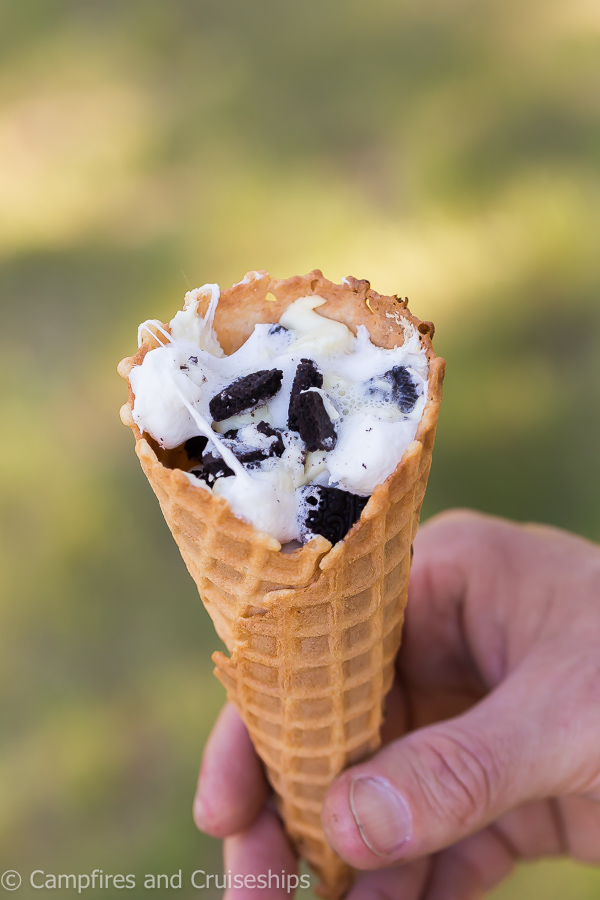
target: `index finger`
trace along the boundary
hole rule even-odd
[[[194,819],[198,828],[216,837],[225,837],[247,829],[259,814],[267,798],[269,791],[261,763],[256,755],[247,731],[236,709],[230,703],[226,703],[217,720],[205,748],[194,804]]]
[[[503,520],[466,510],[456,510],[436,516],[420,528],[414,543],[414,557],[409,586],[409,596],[399,666],[403,681],[410,689],[439,696],[440,686],[448,696],[457,695],[458,706],[454,714],[479,699],[502,679],[504,662],[504,623],[516,589],[510,563],[511,549],[521,536],[521,528]]]

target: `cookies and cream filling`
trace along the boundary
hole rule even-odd
[[[365,326],[359,326],[356,335],[344,324],[318,314],[325,300],[315,295],[298,298],[283,312],[278,323],[258,324],[241,348],[225,356],[212,325],[219,298],[218,285],[207,285],[187,294],[184,309],[173,317],[168,331],[152,320],[140,325],[139,340],[148,329],[162,345],[147,352],[141,365],[135,366],[129,376],[134,397],[133,418],[141,432],[146,432],[164,449],[183,447],[189,460],[188,477],[196,487],[223,496],[237,516],[284,543],[295,541],[303,542],[321,533],[335,544],[357,520],[375,486],[391,475],[415,435],[428,395],[428,361],[417,330],[407,319],[404,323],[404,344],[389,350],[374,345]],[[199,301],[208,298],[206,315],[198,315]]]

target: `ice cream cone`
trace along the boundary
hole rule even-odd
[[[321,893],[332,900],[344,896],[354,873],[330,848],[321,828],[320,811],[327,788],[343,768],[372,754],[379,745],[385,695],[390,688],[400,642],[414,538],[430,467],[445,364],[431,348],[432,325],[412,318],[403,301],[374,293],[367,282],[347,278],[341,286],[332,284],[319,272],[278,282],[265,273],[251,273],[240,283],[222,293],[215,319],[215,330],[226,354],[240,346],[258,322],[275,322],[292,301],[311,293],[327,300],[318,313],[344,322],[351,330],[364,323],[374,343],[388,348],[402,343],[406,321],[419,329],[430,367],[428,398],[417,433],[392,475],[375,489],[358,522],[335,547],[320,535],[290,554],[282,553],[278,541],[234,516],[225,499],[193,485],[178,466],[186,468],[183,450],[163,450],[149,435],[140,433],[132,418],[133,393],[121,411],[122,421],[134,430],[138,456],[201,597],[230,656],[215,652],[216,673],[244,720],[274,790],[285,828],[298,853],[309,862],[321,879]],[[124,378],[158,342],[148,333],[138,353],[120,363],[119,372]]]

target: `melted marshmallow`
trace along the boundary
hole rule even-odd
[[[299,539],[297,520],[298,499],[292,475],[281,467],[275,470],[258,471],[249,478],[241,480],[234,476],[218,479],[213,489],[214,493],[225,498],[236,515],[253,525],[255,529],[274,536],[282,543]]]
[[[368,412],[363,412],[348,417],[340,434],[335,448],[329,453],[327,463],[330,475],[330,482],[343,489],[362,496],[369,496],[376,485],[382,483],[393,472],[407,447],[414,438],[416,429],[413,422],[409,420],[391,422],[383,420]]]
[[[172,337],[174,341],[188,341],[217,357],[223,357],[224,353],[218,341],[213,327],[214,317],[220,295],[219,284],[207,284],[202,287],[186,293],[184,303],[184,309],[178,312],[170,323]],[[201,318],[198,313],[199,300],[207,295],[211,295],[205,316]]]
[[[296,333],[296,337],[290,346],[290,352],[317,352],[321,354],[328,354],[350,350],[354,339],[351,331],[342,323],[320,315],[313,311],[326,302],[323,298],[313,295],[300,298],[290,305],[280,317],[280,324]]]
[[[163,447],[174,448],[195,435],[205,434],[235,474],[217,479],[211,491],[225,498],[236,515],[284,543],[299,539],[298,507],[299,489],[308,484],[330,485],[366,497],[392,473],[414,437],[425,406],[428,383],[428,363],[416,328],[403,319],[405,338],[403,346],[385,350],[373,344],[366,328],[359,325],[356,336],[343,324],[315,312],[326,301],[317,296],[301,297],[289,306],[279,320],[287,331],[259,323],[239,350],[224,357],[212,325],[219,295],[218,285],[207,285],[186,295],[186,306],[170,321],[171,335],[163,330],[158,338],[166,344],[148,352],[141,365],[133,368],[129,377],[135,398],[133,416],[140,429],[152,435]],[[337,432],[337,443],[332,451],[317,451],[306,454],[300,436],[287,428],[289,397],[297,367],[302,358],[312,358],[324,376],[323,388],[308,388],[320,395]],[[281,390],[258,408],[212,425],[208,401],[235,379],[262,369],[278,368],[283,373]],[[230,429],[240,429],[239,438],[258,448],[270,442],[253,427],[262,420],[281,430],[285,448],[281,457],[272,457],[246,469],[218,437]],[[404,414],[392,397],[390,382],[382,376],[396,365],[408,368],[419,398],[410,413]],[[211,294],[205,317],[198,316],[199,300]],[[186,472],[191,482],[210,490],[205,483]],[[156,332],[157,322],[144,323]]]

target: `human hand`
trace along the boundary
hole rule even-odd
[[[454,512],[439,516],[422,527],[417,538],[403,641],[394,685],[388,699],[383,749],[368,761],[348,769],[331,785],[321,816],[330,843],[345,860],[363,870],[347,899],[471,900],[482,895],[508,874],[515,860],[565,853],[581,860],[600,863],[600,548],[581,539],[549,527],[518,525],[474,513]],[[262,771],[237,712],[226,706],[206,748],[195,807],[197,826],[225,840],[226,867],[236,872],[293,871],[294,858],[274,811],[265,802],[268,792]],[[262,893],[271,900],[290,896],[283,890]],[[244,890],[229,892],[228,899],[243,900]]]

